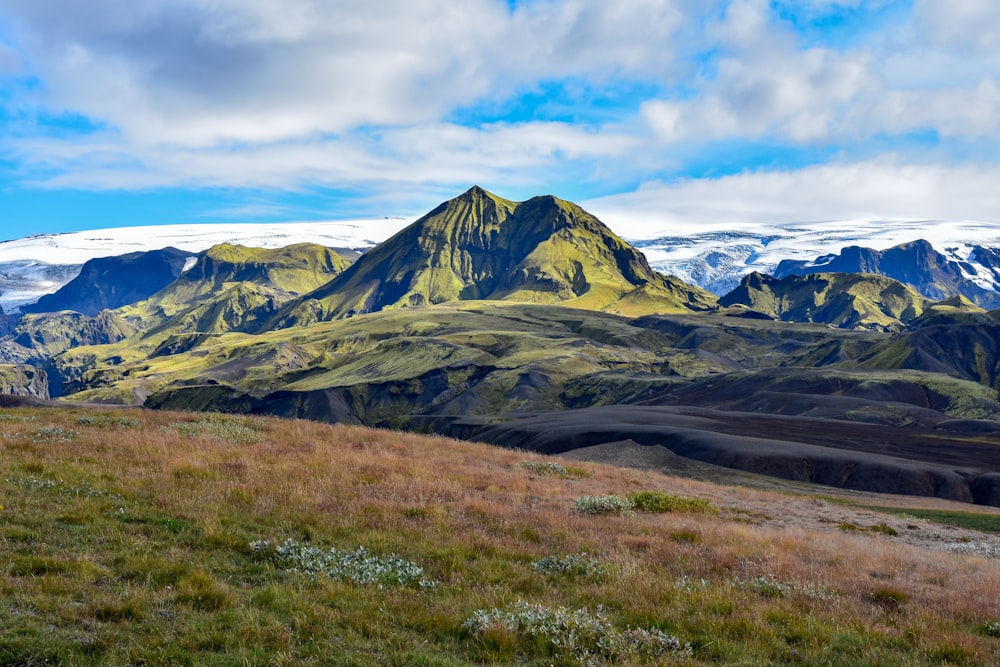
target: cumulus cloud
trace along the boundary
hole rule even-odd
[[[505,3],[489,0],[443,3],[432,0],[321,2],[313,0],[179,0],[167,3],[144,0],[83,0],[69,4],[56,0],[2,0],[0,7],[17,18],[18,32],[48,87],[45,103],[85,113],[119,127],[131,142],[202,146],[230,142],[270,142],[328,133],[341,133],[362,125],[407,125],[438,120],[453,109],[493,96],[505,97],[545,79],[585,74],[592,76],[651,71],[668,66],[671,56],[668,41],[684,22],[672,0],[650,0],[644,3],[543,2],[510,12]]]
[[[942,63],[942,79],[931,86],[921,85],[920,65],[929,62],[925,50],[910,33],[905,41],[891,44],[896,51],[888,71],[880,60],[882,44],[842,50],[818,47],[802,48],[791,26],[783,25],[766,0],[733,0],[721,21],[710,28],[723,52],[713,74],[696,82],[698,94],[680,99],[657,99],[646,102],[641,109],[644,119],[661,140],[672,143],[698,137],[711,140],[775,138],[801,145],[860,140],[877,135],[900,136],[914,131],[931,130],[948,137],[996,136],[1000,125],[1000,103],[996,78],[988,69],[968,72],[963,81],[949,80],[947,64]],[[983,19],[982,12],[957,10],[951,21],[962,25],[976,17]],[[925,1],[919,20],[925,22],[934,2]],[[811,3],[813,12],[831,6],[832,2]],[[971,35],[983,37],[989,32],[969,26]],[[944,27],[940,34],[950,34],[951,28]],[[944,3],[932,11],[944,12]]]
[[[1000,137],[1000,11],[991,0],[918,0],[897,24],[872,26],[863,39],[824,42],[789,16],[819,21],[843,12],[861,16],[892,4],[891,0],[638,0],[619,3],[584,0],[468,1],[410,0],[282,0],[0,0],[0,68],[33,80],[16,90],[19,125],[0,135],[0,158],[16,166],[18,179],[33,187],[104,189],[235,187],[291,189],[319,186],[372,191],[441,191],[475,182],[497,188],[516,183],[551,192],[561,182],[607,190],[650,182],[631,202],[652,202],[655,196],[674,197],[713,220],[788,216],[806,207],[837,212],[887,209],[893,196],[930,207],[959,187],[949,173],[968,178],[967,199],[990,211],[993,185],[977,173],[994,175],[992,162],[973,166]],[[727,143],[806,153],[815,146],[837,156],[838,164],[795,171],[750,172],[717,180],[676,180]],[[551,88],[563,91],[567,118],[602,95],[605,103],[627,88],[632,96],[577,122],[532,116],[532,106],[500,123],[503,111]],[[941,144],[934,164],[907,175],[900,159],[871,160],[871,145],[925,132]],[[817,195],[822,177],[855,194],[843,200]],[[923,195],[900,185],[931,176],[952,184],[950,191],[928,182]],[[84,119],[82,131],[45,125],[61,114]],[[945,161],[957,155],[968,161],[950,171]],[[499,109],[495,117],[477,115],[480,108]],[[32,109],[39,127],[30,130]],[[764,193],[778,201],[766,207]]]

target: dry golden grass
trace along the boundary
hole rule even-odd
[[[530,472],[520,463],[553,459],[465,442],[349,426],[263,419],[247,422],[260,441],[179,431],[174,424],[199,420],[198,415],[76,408],[4,410],[0,428],[0,596],[9,622],[0,634],[0,662],[29,664],[29,659],[96,664],[302,664],[547,664],[571,659],[531,641],[491,643],[460,629],[474,609],[502,608],[517,600],[571,608],[605,606],[618,626],[658,627],[694,645],[693,664],[717,662],[828,664],[1000,664],[1000,640],[983,630],[984,623],[1000,620],[1000,561],[942,551],[929,543],[886,535],[780,525],[764,517],[813,505],[817,513],[846,511],[812,499],[591,464],[575,464],[586,473],[562,476]],[[248,543],[258,538],[279,542],[288,538],[347,549],[363,545],[375,553],[394,553],[420,564],[441,586],[429,591],[374,589],[298,578],[255,560]],[[578,496],[653,490],[711,500],[723,512],[588,516],[573,509]],[[564,580],[541,574],[531,565],[547,555],[592,554],[608,566],[609,576],[594,580]],[[87,426],[80,419],[97,413],[138,424]]]

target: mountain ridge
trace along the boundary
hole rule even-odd
[[[576,205],[546,194],[517,204],[474,186],[458,197],[445,202],[363,256],[343,274],[287,307],[278,321],[285,326],[304,320],[337,318],[399,307],[406,307],[465,300],[500,300],[590,306],[615,312],[618,300],[637,309],[655,308],[658,297],[664,310],[709,309],[716,299],[707,292],[654,272],[641,254],[618,237],[600,221]]]

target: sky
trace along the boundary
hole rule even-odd
[[[418,215],[476,184],[514,201],[548,193],[581,203],[619,231],[852,219],[953,219],[1000,223],[1000,3],[992,0],[483,0],[0,0],[0,237],[133,225],[205,222],[275,222]]]

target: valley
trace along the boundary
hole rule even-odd
[[[907,248],[867,259],[856,271],[769,276],[751,272],[723,297],[654,271],[644,256],[579,206],[547,195],[516,203],[474,187],[363,254],[306,243],[266,250],[221,243],[197,254],[148,252],[90,261],[73,281],[23,316],[9,316],[0,348],[10,392],[69,401],[140,406],[157,409],[271,415],[446,435],[552,454],[600,446],[605,462],[614,443],[660,447],[690,461],[846,489],[934,497],[984,505],[1000,505],[1000,344],[996,311],[956,273],[942,273],[946,261],[918,243],[911,247],[931,262],[927,281],[916,263],[907,282],[862,271],[901,266]],[[920,292],[934,282],[937,300]],[[122,278],[149,273],[148,282]],[[46,302],[66,310],[45,313]]]

